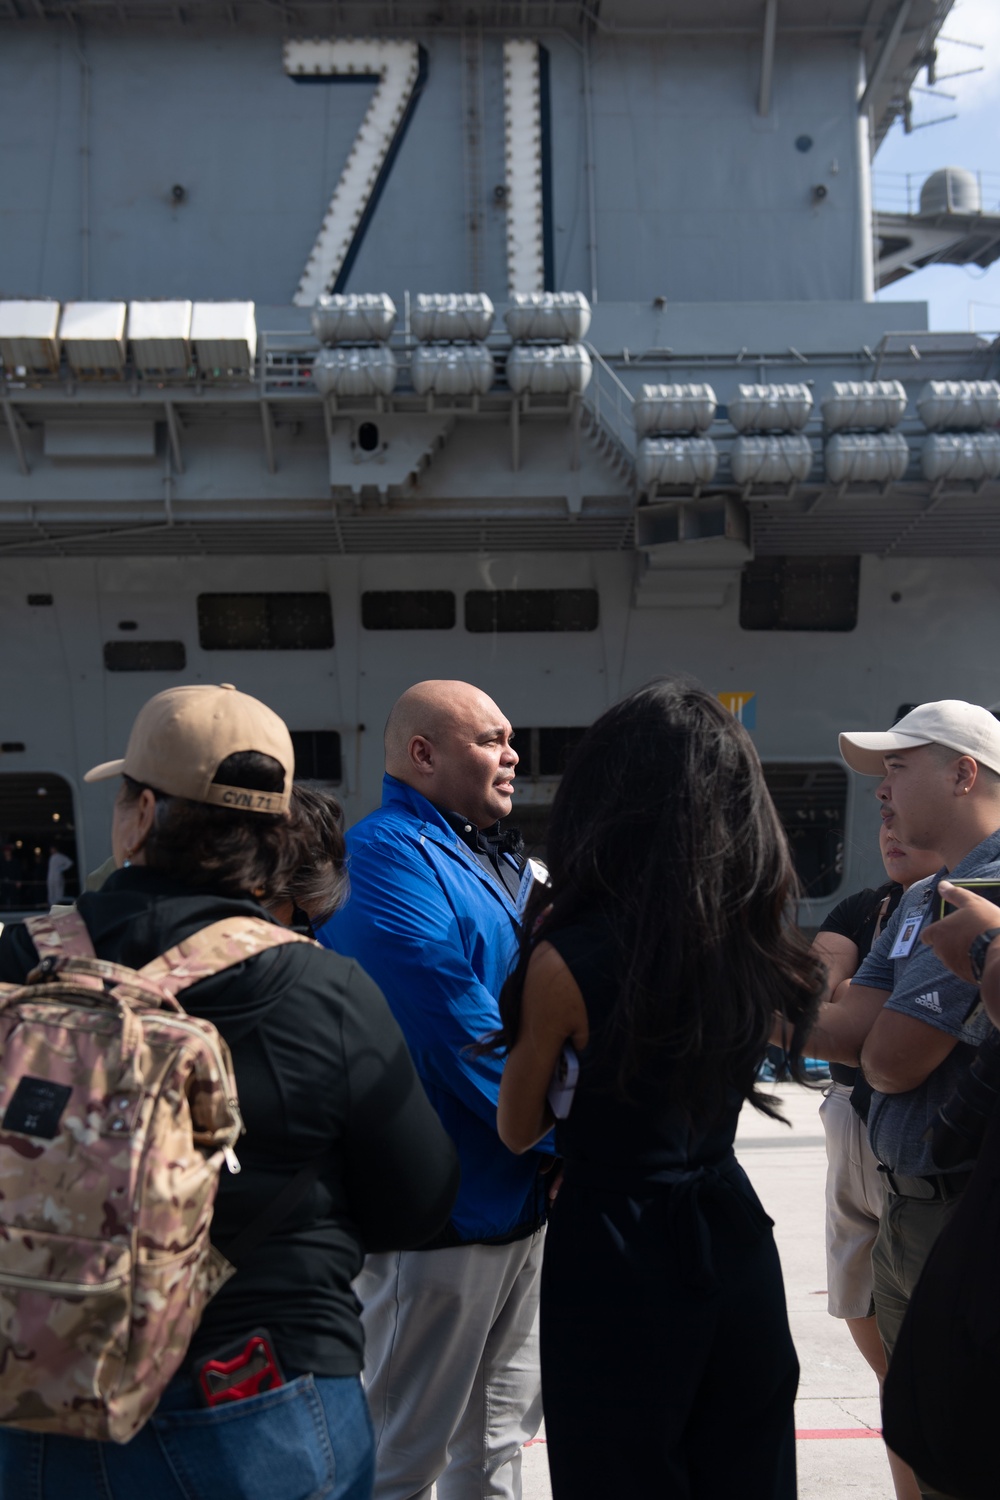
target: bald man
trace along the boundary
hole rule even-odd
[[[426,681],[406,691],[390,712],[385,733],[386,770],[382,806],[349,832],[350,901],[320,929],[320,941],[358,960],[381,986],[410,1046],[417,1071],[460,1155],[463,1181],[447,1230],[419,1250],[369,1256],[356,1283],[366,1334],[365,1380],[377,1443],[376,1500],[428,1500],[436,1480],[440,1500],[519,1500],[521,1447],[537,1430],[541,1414],[536,1318],[544,1216],[546,1152],[516,1158],[499,1140],[495,1122],[502,1060],[474,1055],[469,1048],[499,1026],[497,996],[516,959],[519,934],[515,900],[523,864],[500,827],[511,809],[517,759],[509,721],[487,695],[464,681]]]

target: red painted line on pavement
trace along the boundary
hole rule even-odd
[[[795,1435],[797,1440],[815,1439],[881,1439],[882,1435],[880,1430],[865,1428],[853,1428],[849,1429],[797,1429]]]

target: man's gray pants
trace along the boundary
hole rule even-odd
[[[959,1200],[955,1197],[944,1201],[907,1198],[886,1189],[884,1206],[872,1255],[874,1295],[877,1326],[889,1363],[892,1355],[909,1301],[933,1245]],[[924,1500],[954,1500],[927,1485],[917,1475],[917,1482]]]
[[[542,1419],[537,1317],[543,1232],[507,1245],[471,1245],[437,1250],[382,1253],[369,1256],[354,1286],[362,1305],[366,1343],[365,1384],[376,1437],[375,1500],[428,1500],[436,1480],[439,1500],[521,1500],[521,1445],[533,1437]]]

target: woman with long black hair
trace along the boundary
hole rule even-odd
[[[662,678],[632,693],[591,726],[571,758],[553,806],[548,841],[551,887],[536,892],[526,916],[521,958],[502,995],[503,1041],[510,1050],[500,1093],[499,1131],[511,1150],[525,1151],[552,1126],[549,1085],[566,1046],[580,1063],[570,1111],[555,1127],[566,1175],[551,1216],[543,1270],[541,1329],[544,1409],[554,1500],[583,1500],[617,1494],[685,1500],[793,1500],[795,1490],[793,1404],[798,1374],[771,1225],[732,1151],[739,1111],[745,1099],[768,1115],[780,1113],[756,1082],[776,1012],[785,1017],[793,1071],[823,982],[822,971],[791,919],[796,883],[785,838],[750,738],[734,717],[690,679]]]

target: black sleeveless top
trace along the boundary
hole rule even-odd
[[[735,1090],[721,1117],[709,1125],[693,1123],[689,1112],[675,1103],[670,1085],[678,1064],[666,1057],[652,1064],[647,1074],[632,1083],[627,1101],[614,1090],[618,1053],[610,1022],[618,990],[619,953],[607,922],[595,912],[584,921],[544,935],[569,967],[582,993],[589,1019],[590,1040],[580,1057],[580,1074],[569,1116],[556,1124],[556,1148],[572,1167],[575,1162],[596,1179],[606,1170],[612,1178],[637,1177],[715,1165],[730,1156],[742,1100]]]

